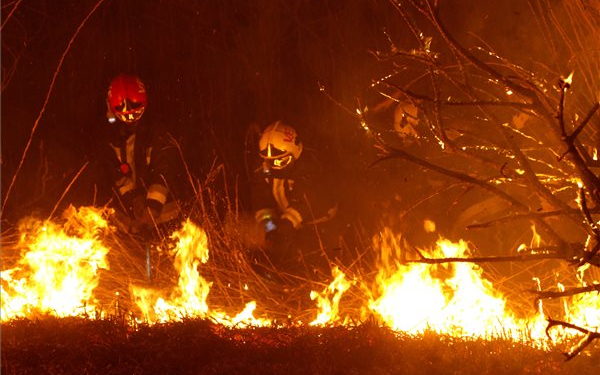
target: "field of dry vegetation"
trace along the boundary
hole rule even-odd
[[[238,329],[228,329],[205,320],[194,320],[150,326],[140,326],[133,330],[117,321],[74,318],[59,319],[47,317],[36,320],[21,320],[2,325],[2,375],[46,374],[65,375],[98,374],[108,375],[129,374],[192,374],[203,375],[224,374],[323,375],[346,374],[406,375],[433,374],[493,375],[512,374],[551,374],[594,375],[599,372],[598,351],[579,356],[568,363],[558,351],[548,352],[534,349],[529,346],[499,339],[490,341],[478,339],[468,340],[446,337],[431,333],[415,336],[396,333],[368,322],[353,328],[343,327],[323,328],[305,327]]]
[[[189,260],[190,275],[206,277],[191,292],[208,295],[208,305],[234,309],[255,300],[264,315],[280,320],[270,327],[229,327],[197,315],[155,324],[135,322],[132,284],[148,282],[146,260],[152,259],[152,291],[167,291],[179,282],[172,255],[161,252],[112,223],[100,229],[88,226],[85,235],[107,247],[107,266],[93,272],[92,282],[100,281],[93,297],[102,301],[103,315],[59,318],[36,313],[1,323],[1,375],[278,374],[352,375],[425,374],[551,374],[596,375],[600,373],[600,334],[597,323],[600,264],[600,179],[598,158],[600,105],[597,38],[600,34],[600,9],[594,0],[509,2],[519,8],[462,1],[463,11],[476,17],[467,20],[446,1],[423,0],[342,2],[249,1],[240,12],[241,1],[205,2],[149,2],[132,24],[130,13],[138,8],[137,2],[73,1],[56,9],[46,0],[39,10],[20,0],[5,5],[11,11],[3,23],[3,83],[2,196],[2,249],[3,291],[20,289],[17,273],[30,271],[20,260],[37,236],[20,233],[20,220],[37,212],[40,218],[56,218],[63,207],[97,205],[97,185],[89,174],[85,142],[72,134],[86,134],[94,122],[89,120],[97,105],[104,111],[105,80],[128,64],[147,77],[173,129],[184,135],[182,158],[186,173],[182,180],[194,194],[183,199],[186,219],[202,228],[208,238],[207,254]],[[300,131],[328,151],[339,175],[341,207],[352,220],[353,247],[341,265],[349,280],[366,281],[343,296],[351,313],[384,294],[381,285],[370,284],[388,264],[390,275],[414,265],[435,265],[435,282],[453,274],[460,264],[482,265],[486,274],[475,281],[500,289],[519,314],[536,314],[543,300],[545,320],[558,310],[566,320],[555,325],[580,331],[577,339],[560,340],[544,350],[508,339],[466,339],[430,332],[413,336],[393,330],[372,315],[363,321],[317,327],[306,324],[317,314],[308,292],[325,289],[331,280],[328,272],[293,281],[303,289],[275,288],[248,265],[247,218],[252,216],[245,191],[257,125],[291,114]],[[473,257],[426,254],[421,243],[435,243],[437,235],[468,242]],[[569,320],[581,295],[590,297],[587,322]],[[70,14],[69,31],[52,26]],[[28,56],[28,37],[42,52]],[[26,228],[46,231],[49,219]],[[376,245],[396,244],[385,257]],[[397,298],[419,313],[415,300]],[[452,298],[461,289],[442,286]],[[156,230],[161,240],[172,241],[167,232]],[[64,50],[46,51],[45,44],[55,44]],[[20,31],[39,26],[39,35]],[[285,322],[288,314],[304,324]],[[71,214],[72,227],[81,223]],[[349,48],[355,41],[361,51]]]

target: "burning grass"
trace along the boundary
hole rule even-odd
[[[266,279],[253,269],[237,236],[205,223],[208,233],[188,219],[172,232],[164,232],[156,243],[145,243],[99,219],[109,211],[70,208],[60,222],[34,220],[19,229],[21,234],[4,236],[3,262],[10,272],[3,271],[3,311],[2,364],[4,374],[51,373],[55,374],[86,373],[120,374],[145,373],[211,374],[216,373],[328,374],[447,373],[592,373],[599,360],[594,347],[567,366],[561,353],[568,352],[577,336],[550,341],[544,335],[545,319],[529,305],[530,321],[517,318],[504,304],[505,300],[478,266],[471,264],[435,266],[422,264],[407,265],[397,261],[392,238],[372,244],[381,254],[377,267],[359,253],[351,263],[322,272],[291,275],[274,269],[269,270],[277,279]],[[39,297],[14,305],[23,296],[41,296],[62,290],[54,285],[79,286],[72,275],[82,276],[77,280],[93,289],[93,294],[58,294],[49,302],[75,307],[66,313]],[[466,250],[463,245],[444,242],[436,251],[447,249],[455,256]],[[151,253],[151,278],[148,277],[146,251]],[[54,247],[63,252],[73,251],[70,256],[55,256]],[[31,258],[48,260],[40,264],[22,261]],[[86,256],[72,260],[80,250]],[[23,310],[12,315],[15,305]],[[81,267],[66,267],[73,261]],[[51,246],[53,238],[59,246]]]
[[[428,332],[421,335],[410,335],[396,332],[369,322],[357,326],[322,328],[303,326],[294,327],[228,328],[208,320],[192,319],[149,326],[141,325],[135,329],[116,320],[105,319],[64,318],[44,317],[36,320],[22,319],[3,324],[2,355],[2,374],[267,374],[535,374],[596,374],[599,368],[597,356],[582,355],[567,363],[561,353],[538,350],[528,345],[505,340],[460,339]]]

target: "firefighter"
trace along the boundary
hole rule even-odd
[[[336,216],[337,209],[330,180],[331,174],[327,173],[313,151],[305,149],[295,129],[281,121],[276,121],[265,128],[259,139],[260,166],[255,172],[252,197],[255,208],[255,220],[264,235],[264,252],[271,263],[277,267],[285,268],[293,272],[299,271],[308,258],[322,264],[323,250],[323,246],[336,247],[331,243],[324,244],[326,236],[320,236],[328,223]]]
[[[107,93],[107,124],[101,127],[99,137],[96,141],[98,148],[98,161],[105,172],[108,182],[115,193],[118,204],[113,206],[123,208],[130,220],[129,229],[134,233],[140,234],[151,230],[159,224],[175,219],[179,213],[173,201],[169,183],[174,179],[174,169],[177,159],[176,148],[169,142],[167,133],[161,133],[149,123],[142,121],[148,104],[146,88],[143,82],[136,75],[120,74],[111,81]]]

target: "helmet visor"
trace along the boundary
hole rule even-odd
[[[287,155],[282,157],[276,158],[265,158],[264,161],[268,167],[271,167],[268,169],[278,170],[282,169],[286,167],[291,164],[293,160],[293,156],[291,155]]]
[[[120,120],[127,123],[131,123],[136,121],[140,119],[144,112],[145,108],[144,104],[139,102],[134,102],[127,99],[120,104],[114,107],[113,111],[116,117]]]
[[[260,150],[260,153],[261,157],[268,159],[272,159],[282,157],[288,154],[285,150],[279,149],[273,145],[274,144],[268,143],[265,148]]]
[[[271,144],[267,144],[267,146],[259,152],[261,156],[270,168],[275,169],[282,169],[289,165],[293,161],[293,157],[288,151],[282,150],[277,148]]]

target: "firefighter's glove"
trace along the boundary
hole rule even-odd
[[[136,197],[132,203],[133,207],[134,220],[132,221],[131,230],[132,233],[137,234],[144,235],[152,231],[155,226],[160,214],[160,212],[154,207],[147,205],[145,198],[139,199]]]
[[[140,220],[143,217],[144,213],[147,209],[146,201],[146,197],[141,195],[134,197],[131,202],[130,213],[132,217],[132,219],[136,220]]]
[[[294,227],[290,221],[286,219],[282,219],[276,221],[270,220],[264,223],[265,235],[265,243],[267,248],[271,248],[279,246],[286,246],[291,240],[295,231]]]
[[[137,219],[144,225],[147,226],[154,227],[157,222],[160,215],[159,211],[149,206],[146,206],[141,218]]]

